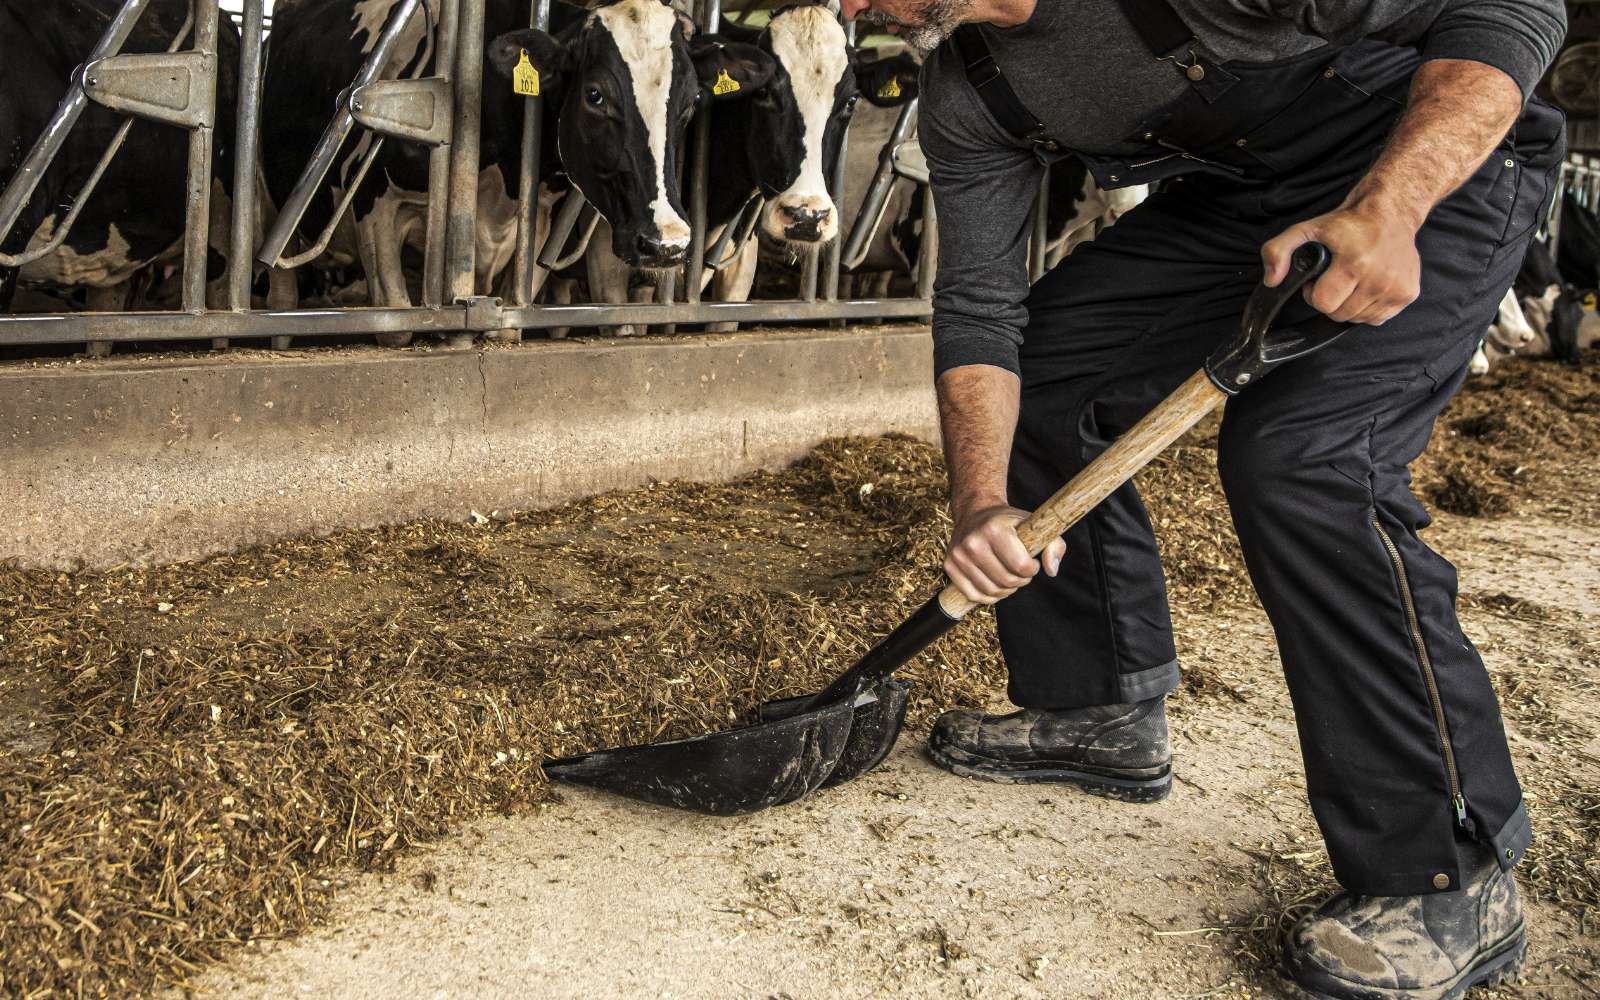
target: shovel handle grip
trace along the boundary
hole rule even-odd
[[[1200,370],[1079,472],[1016,529],[1030,556],[1035,556],[1169,446],[1228,397],[1217,388],[1204,370]],[[960,619],[977,605],[952,582],[938,594],[940,608],[953,619]]]

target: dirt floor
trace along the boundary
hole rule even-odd
[[[353,532],[158,570],[51,576],[10,571],[0,583],[0,936],[0,994],[305,996],[816,997],[918,996],[1233,997],[1273,995],[1278,930],[1332,884],[1303,795],[1293,724],[1267,626],[1240,571],[1203,428],[1141,478],[1167,554],[1186,681],[1171,703],[1178,785],[1167,802],[1140,808],[1057,789],[964,782],[930,765],[918,745],[942,707],[1001,699],[991,620],[983,614],[918,662],[911,728],[879,771],[795,805],[735,821],[688,816],[578,790],[550,791],[535,766],[542,755],[724,727],[761,699],[812,689],[930,591],[944,530],[936,452],[909,440],[833,441],[794,469],[725,486],[665,484],[547,512]],[[1419,471],[1419,489],[1443,512],[1428,538],[1461,567],[1463,620],[1497,681],[1539,839],[1520,872],[1530,905],[1533,949],[1523,982],[1500,997],[1600,996],[1600,572],[1600,382],[1590,370],[1516,364],[1476,384],[1454,404]]]

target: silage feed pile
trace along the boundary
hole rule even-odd
[[[0,567],[0,668],[42,678],[48,692],[33,729],[0,731],[0,994],[130,995],[178,982],[240,941],[287,935],[317,919],[341,879],[353,870],[388,868],[406,846],[436,838],[469,817],[522,808],[551,796],[537,761],[590,748],[697,734],[742,723],[762,700],[814,691],[936,589],[947,528],[944,473],[936,449],[907,438],[830,440],[792,468],[723,485],[660,484],[543,512],[413,524],[282,543],[196,563],[133,571],[46,573]],[[1421,482],[1430,491],[1487,463],[1499,490],[1532,475],[1501,468],[1532,437],[1566,449],[1569,424],[1598,441],[1595,379],[1557,366],[1521,366],[1473,387],[1443,425]],[[1140,477],[1165,550],[1180,621],[1252,599],[1213,470],[1213,442],[1202,428]],[[911,666],[914,729],[947,706],[993,702],[1003,682],[990,616],[983,612]],[[1600,891],[1580,866],[1561,891],[1585,906],[1600,903]],[[1187,678],[1189,696],[1232,690],[1198,675]]]

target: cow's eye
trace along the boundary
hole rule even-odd
[[[841,111],[842,115],[847,116],[852,115],[860,98],[860,94],[854,94],[845,101]]]
[[[596,86],[589,86],[585,92],[585,100],[590,106],[599,107],[605,103],[605,98],[600,88]]]

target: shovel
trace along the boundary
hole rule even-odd
[[[958,623],[975,605],[952,583],[931,599],[819,694],[768,703],[759,709],[759,721],[745,728],[681,740],[591,752],[547,761],[543,770],[552,779],[588,785],[649,802],[718,815],[740,815],[796,800],[815,790],[849,781],[880,763],[892,749],[905,716],[909,684],[893,679],[893,672]],[[1327,247],[1313,241],[1294,253],[1289,276],[1277,287],[1258,286],[1247,303],[1239,335],[1210,355],[1204,366],[1081,471],[1016,529],[1029,554],[1035,556],[1221,403],[1281,364],[1325,347],[1350,327],[1321,315],[1295,328],[1275,332],[1270,326],[1289,299],[1324,272],[1332,261]]]

